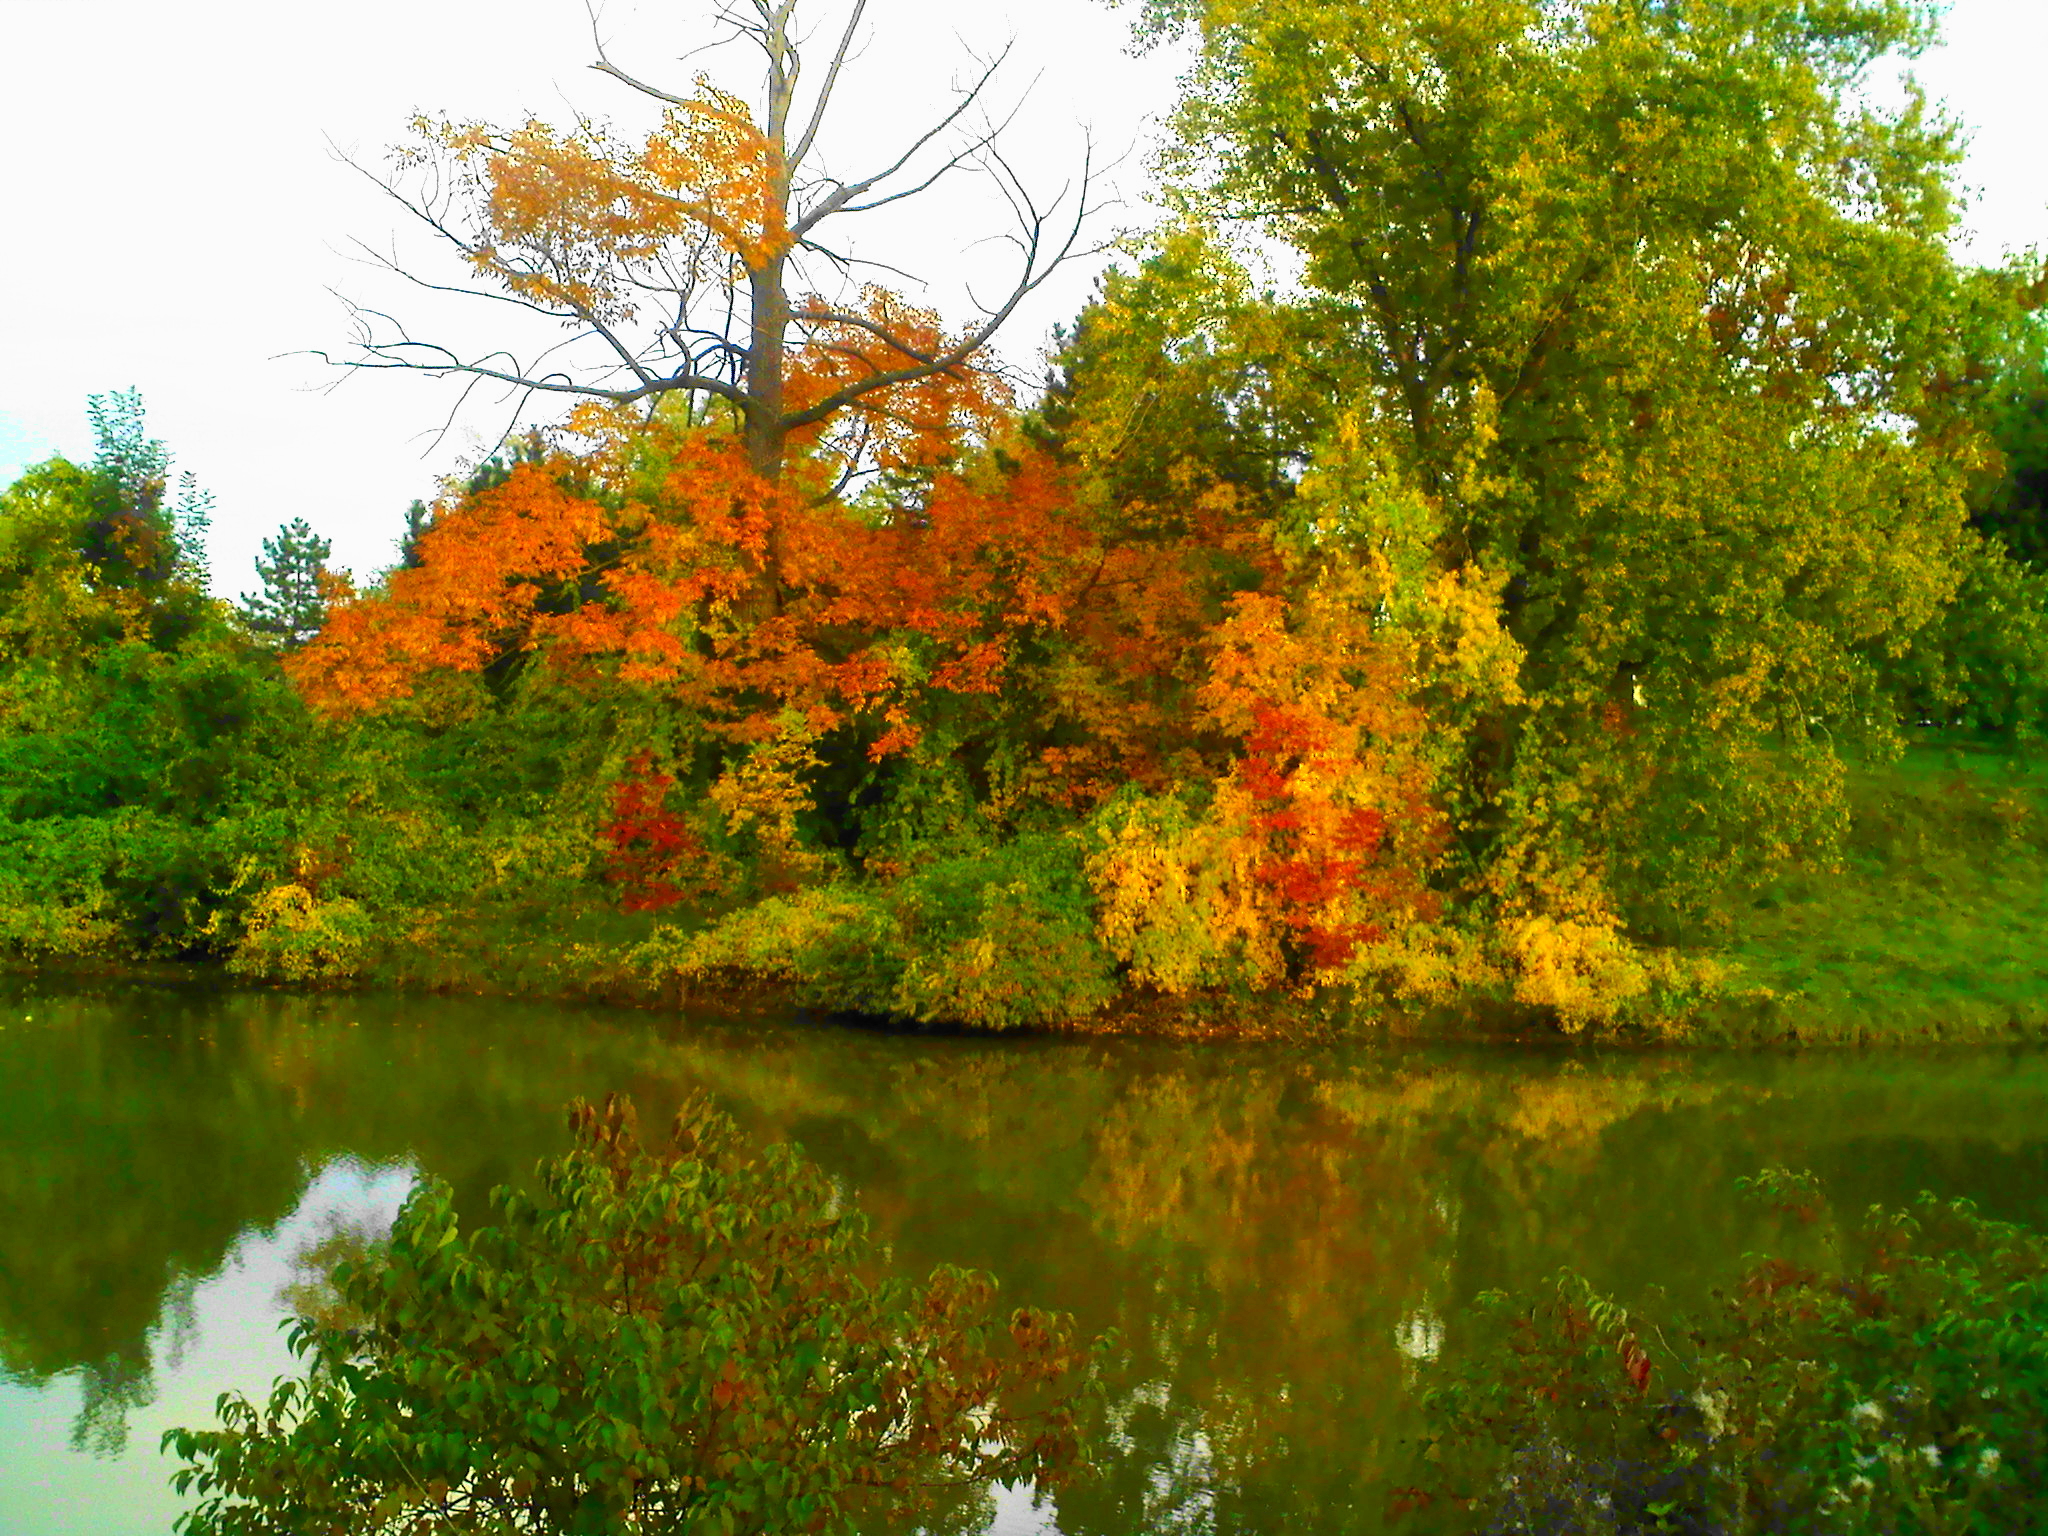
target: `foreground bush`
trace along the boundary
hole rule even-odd
[[[336,1268],[337,1304],[294,1324],[293,1347],[312,1367],[304,1379],[281,1379],[264,1405],[225,1395],[218,1430],[172,1430],[164,1441],[189,1463],[174,1481],[202,1499],[180,1522],[188,1536],[294,1533],[715,1531],[730,1533],[955,1527],[993,1480],[1053,1482],[1076,1456],[1073,1403],[1084,1360],[1061,1320],[1029,1309],[998,1313],[988,1277],[944,1268],[923,1285],[880,1277],[863,1225],[825,1175],[786,1145],[749,1158],[729,1120],[700,1102],[679,1116],[667,1151],[643,1148],[629,1104],[573,1109],[574,1150],[542,1167],[539,1197],[497,1190],[500,1226],[462,1232],[446,1185],[424,1182],[403,1210],[386,1251]]]
[[[2048,1527],[2039,1492],[2048,1478],[2048,1238],[1924,1194],[1910,1211],[1871,1210],[1858,1230],[1840,1234],[1818,1225],[1823,1202],[1811,1177],[1775,1171],[1756,1179],[1753,1191],[1799,1221],[1817,1262],[1758,1258],[1706,1317],[1662,1321],[1631,1314],[1569,1274],[1533,1305],[1489,1292],[1473,1321],[1474,1345],[1427,1390],[1440,1481],[1409,1500],[1468,1516],[1457,1526],[1498,1532],[1613,1533],[2015,1533]]]

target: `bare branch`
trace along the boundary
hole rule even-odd
[[[604,56],[600,44],[600,59],[589,66],[593,70],[618,80],[635,90],[649,97],[677,107],[687,108],[693,105],[690,98],[676,96],[629,74],[612,63]]]
[[[836,252],[813,240],[808,239],[798,242],[799,249],[820,255],[833,264],[843,276],[850,279],[853,266],[864,266],[888,273],[918,287],[926,287],[926,280],[902,268],[874,259]]]
[[[919,152],[949,129],[973,107],[1014,46],[1010,43],[985,68],[976,83],[964,93],[951,111],[912,143],[896,160],[882,170],[852,183],[838,183],[836,190],[815,208],[804,213],[791,227],[792,236],[800,239],[820,222],[844,210],[879,184],[900,172]]]
[[[569,394],[626,404],[679,389],[697,390],[744,404],[744,392],[732,382],[712,375],[683,371],[659,377],[645,368],[635,367],[636,386],[629,389],[611,389],[580,382],[565,372],[536,373],[502,350],[471,362],[439,344],[414,340],[393,316],[364,306],[348,304],[359,329],[358,346],[365,355],[360,358],[336,358],[320,349],[309,353],[332,365],[357,370],[408,370],[436,377],[461,375],[498,382],[529,392]],[[397,334],[397,340],[376,341],[365,317],[385,321]],[[543,358],[569,344],[564,342],[542,354]],[[504,357],[506,367],[491,366],[493,359]]]
[[[1002,128],[993,128],[943,163],[927,177],[914,185],[858,203],[847,203],[833,211],[837,213],[864,213],[916,196],[927,190],[948,173],[974,161],[977,156],[991,147]]]
[[[814,424],[878,390],[912,382],[958,367],[988,342],[1026,298],[1076,253],[1081,230],[1093,206],[1087,198],[1092,178],[1092,147],[1084,156],[1079,192],[1075,202],[1075,213],[1059,249],[1041,264],[1047,223],[1059,200],[1041,212],[1006,161],[991,151],[997,179],[1019,214],[1023,236],[1012,236],[1024,256],[1023,267],[1015,286],[1001,304],[985,313],[983,321],[954,347],[925,357],[910,367],[884,371],[851,383],[805,409],[782,418],[786,431]]]
[[[855,0],[840,41],[833,54],[807,124],[795,148],[786,154],[787,170],[792,174],[801,166],[813,145],[865,9],[866,0]]]

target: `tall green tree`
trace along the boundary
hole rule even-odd
[[[106,643],[131,638],[158,650],[174,648],[209,621],[204,543],[212,498],[186,473],[173,500],[169,495],[171,455],[164,443],[147,435],[141,396],[131,389],[90,397],[87,409],[96,440],[96,456],[86,465],[55,458],[31,468],[0,494],[0,670],[13,662],[60,670],[87,662]]]
[[[1983,533],[2000,537],[2011,556],[2041,571],[2048,572],[2048,325],[2038,318],[2024,333],[2019,358],[1994,390],[1989,411],[1990,429],[2002,457],[2002,472],[1973,509],[1973,521]]]
[[[1300,334],[1337,407],[1296,505],[1299,538],[1378,551],[1412,588],[1447,574],[1495,597],[1495,617],[1521,654],[1519,683],[1476,717],[1451,789],[1467,881],[1510,911],[1595,911],[1618,900],[1641,922],[1690,921],[1758,875],[1832,846],[1841,828],[1841,748],[1853,740],[1884,747],[1896,730],[1878,662],[1941,611],[1963,578],[1965,490],[1985,454],[1976,414],[1984,361],[2008,342],[2018,278],[1959,270],[1949,253],[1958,134],[1909,84],[1897,107],[1874,105],[1873,71],[1916,53],[1934,37],[1933,7],[1910,0],[1191,0],[1153,0],[1146,25],[1199,38],[1166,164],[1191,214],[1281,240],[1301,257]]]
[[[323,587],[332,544],[317,535],[302,517],[281,526],[276,536],[264,540],[256,566],[262,585],[261,592],[241,596],[243,619],[250,630],[287,649],[299,647],[317,635],[326,622],[329,599]]]
[[[205,549],[213,500],[189,470],[178,476],[176,500],[168,500],[172,457],[165,443],[146,434],[146,411],[138,389],[89,396],[86,411],[97,444],[93,470],[100,487],[100,517],[92,526],[95,555],[116,555],[116,564],[147,561],[151,568],[204,592],[207,584]]]

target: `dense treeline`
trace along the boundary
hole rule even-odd
[[[1508,998],[1577,1026],[1665,1019],[1729,980],[1708,956],[1754,891],[1842,846],[1845,771],[1932,725],[2030,741],[2048,680],[2048,277],[1955,262],[1957,129],[1918,98],[1872,107],[1870,72],[1929,40],[1927,8],[1905,0],[1696,3],[1155,3],[1142,26],[1198,45],[1165,155],[1177,207],[1068,328],[1042,397],[1020,405],[968,334],[874,288],[851,310],[791,297],[785,269],[812,227],[789,168],[809,144],[710,85],[672,104],[647,142],[423,121],[411,155],[463,189],[475,279],[607,334],[655,266],[756,304],[748,344],[592,398],[409,516],[401,564],[352,590],[302,523],[266,545],[266,593],[235,610],[212,600],[132,401],[91,466],[40,465],[0,502],[0,938],[17,952],[211,955],[263,977],[448,976],[490,948],[585,978],[769,977],[819,1006],[995,1027],[1077,1020],[1131,999],[1346,995],[1419,1003]],[[1262,286],[1256,256],[1298,257],[1299,281]]]

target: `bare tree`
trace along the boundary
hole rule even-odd
[[[759,51],[764,68],[758,104],[748,104],[699,80],[694,95],[668,91],[620,68],[607,54],[593,13],[594,68],[662,107],[662,127],[636,148],[587,118],[566,134],[534,122],[515,130],[416,120],[417,143],[399,155],[400,177],[372,179],[461,255],[484,286],[431,283],[373,250],[374,261],[423,287],[495,298],[564,324],[571,335],[528,359],[505,351],[470,356],[415,337],[388,313],[353,304],[357,352],[329,360],[356,369],[402,369],[506,384],[523,408],[536,394],[562,394],[631,405],[682,392],[694,411],[713,401],[734,412],[754,469],[771,478],[781,475],[793,433],[885,413],[905,385],[987,366],[978,357],[1023,301],[1081,249],[1082,232],[1094,212],[1095,170],[1085,150],[1077,177],[1049,201],[1033,196],[997,142],[1008,123],[987,110],[991,87],[1007,53],[982,61],[947,109],[881,168],[847,181],[808,168],[855,46],[868,0],[854,0],[808,99],[796,0],[710,0],[724,37]],[[1010,208],[1017,270],[1007,290],[951,335],[921,323],[907,306],[849,300],[861,260],[827,242],[825,225],[910,199],[963,171],[989,176]],[[828,363],[833,386],[819,398],[791,399],[791,367]],[[843,450],[850,471],[859,455],[857,430]]]

